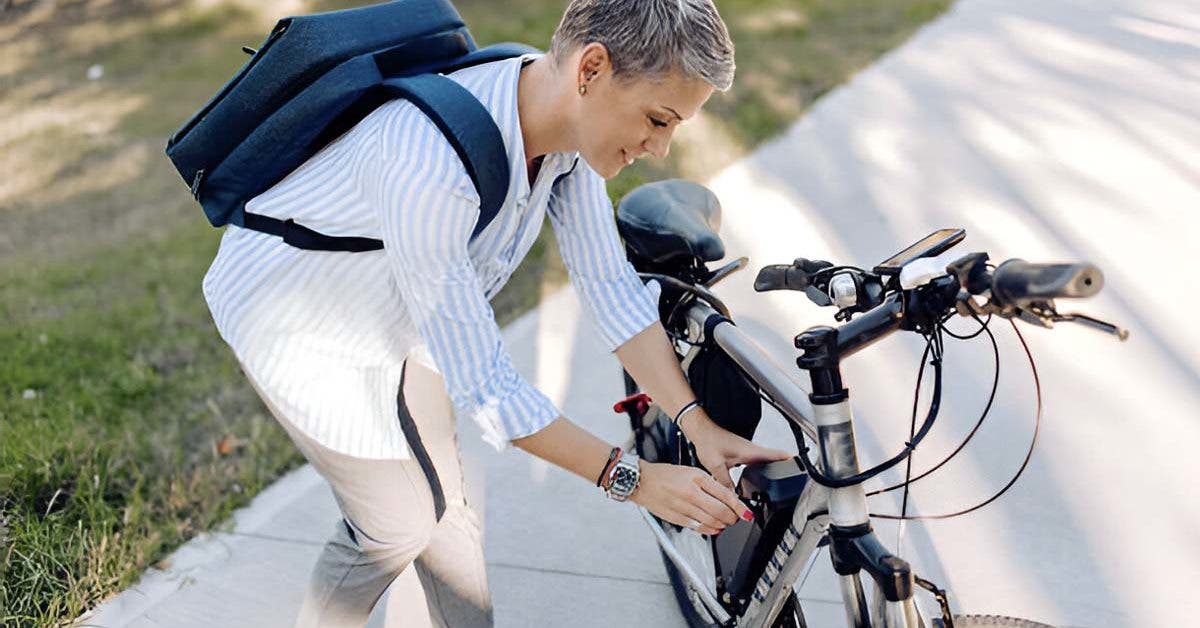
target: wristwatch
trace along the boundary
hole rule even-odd
[[[634,491],[638,485],[640,477],[639,459],[635,453],[626,451],[615,464],[609,473],[609,480],[606,494],[609,498],[619,501],[625,501]]]

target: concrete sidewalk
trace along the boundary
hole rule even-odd
[[[956,610],[1017,615],[1065,626],[1186,626],[1200,611],[1188,585],[1200,579],[1195,451],[1200,450],[1200,329],[1189,320],[1200,304],[1189,262],[1200,236],[1200,8],[1194,1],[963,0],[941,19],[824,100],[791,130],[710,182],[726,207],[722,233],[731,256],[749,255],[752,269],[802,256],[869,267],[938,227],[963,226],[970,235],[960,249],[1042,261],[1088,259],[1104,268],[1108,283],[1101,298],[1059,305],[1123,323],[1134,334],[1126,344],[1072,325],[1026,331],[1041,377],[1045,409],[1037,450],[1023,478],[999,501],[965,518],[875,527],[924,575],[950,590]],[[460,423],[466,478],[482,516],[497,623],[502,626],[683,626],[656,549],[633,508],[609,502],[587,484],[517,450],[499,456],[482,442],[474,425]],[[100,608],[87,622],[99,626],[284,626],[290,620],[311,563],[337,517],[327,490],[308,469],[301,469],[267,491],[238,516],[234,532],[207,536],[180,549],[165,572],[152,570],[141,583]],[[573,419],[612,443],[625,439],[625,421],[608,410],[621,393],[616,361],[598,346],[573,294],[563,291],[508,328],[504,336],[518,366]],[[988,422],[956,461],[914,487],[910,512],[934,515],[976,503],[1002,486],[1020,464],[1033,429],[1032,378],[1010,328],[996,324],[1002,362],[999,393]],[[911,338],[892,338],[847,362],[843,369],[855,401],[860,458],[869,465],[895,452],[905,439],[920,344]],[[945,397],[940,421],[915,458],[914,470],[926,469],[954,448],[977,418],[992,381],[990,345],[948,341]],[[754,294],[751,271],[729,279],[718,292],[731,306],[740,325],[787,365],[794,358],[790,336],[812,324],[832,324],[831,314],[794,294]],[[802,592],[812,627],[843,625],[835,587],[823,560]],[[768,416],[755,440],[794,449],[783,423]],[[424,606],[418,601],[392,599],[388,611],[407,621]],[[872,500],[873,512],[896,512],[899,500],[885,495]]]

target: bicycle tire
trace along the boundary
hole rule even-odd
[[[661,556],[676,600],[687,624],[691,628],[720,628],[721,624],[719,624],[699,598],[691,589],[678,569],[665,553],[660,551]]]
[[[1048,624],[1013,617],[989,615],[953,615],[954,628],[1055,628]],[[934,619],[931,623],[934,628],[944,628],[944,622],[940,619]]]
[[[686,579],[665,552],[659,549],[673,592],[687,625],[692,628],[719,628],[719,624],[708,609],[688,584]],[[711,576],[715,587],[715,565],[709,565],[704,556],[704,549],[709,542],[697,532],[683,528],[654,516],[668,537],[674,542],[689,564],[702,568],[701,577]],[[655,415],[647,421],[650,427],[640,432],[643,442],[634,442],[636,450],[649,462],[673,462],[667,443],[665,429],[670,423],[656,406],[649,410]],[[641,392],[634,379],[622,369],[626,394],[631,395]],[[640,434],[635,431],[634,438]]]

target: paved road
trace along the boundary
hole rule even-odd
[[[1200,429],[1200,328],[1190,321],[1200,303],[1188,260],[1200,242],[1200,12],[1196,1],[962,0],[952,11],[825,99],[787,133],[710,182],[727,208],[722,232],[731,255],[750,255],[753,268],[804,256],[869,266],[940,226],[965,226],[969,235],[961,250],[987,250],[995,259],[1094,260],[1108,276],[1105,294],[1079,308],[1131,328],[1127,344],[1079,327],[1026,331],[1041,376],[1045,410],[1037,451],[1022,480],[1001,500],[967,518],[907,525],[902,550],[921,574],[948,587],[960,609],[1010,613],[1067,626],[1189,626],[1200,607],[1187,587],[1200,579],[1200,501],[1195,496]],[[483,444],[474,425],[462,424],[463,453],[474,501],[483,511],[491,583],[501,626],[682,626],[654,546],[632,509],[608,502],[576,478],[517,451],[498,456]],[[326,490],[307,468],[287,478],[239,516],[237,531],[189,544],[172,563],[100,610],[91,623],[99,625],[286,625],[309,565],[336,516]],[[559,293],[505,331],[517,363],[574,419],[612,442],[623,439],[622,421],[605,410],[620,393],[616,361],[598,346],[571,293]],[[1003,484],[1020,463],[1032,432],[1035,404],[1028,367],[1010,329],[996,325],[1003,367],[992,417],[959,459],[913,489],[912,511],[932,515],[974,503]],[[913,339],[893,337],[844,365],[857,412],[860,455],[868,463],[890,454],[904,441],[920,344]],[[920,470],[951,449],[976,419],[991,382],[991,347],[979,342],[949,344],[943,417],[915,459]],[[787,364],[791,336],[811,324],[829,324],[829,313],[792,294],[755,295],[747,275],[733,277],[719,291],[738,314],[738,323]],[[802,590],[815,626],[839,625],[834,582],[818,570]],[[767,418],[756,439],[794,449],[778,418]],[[393,598],[392,618],[420,611],[420,605]],[[872,510],[893,512],[897,501],[881,496]],[[895,525],[876,526],[890,544],[898,538]]]

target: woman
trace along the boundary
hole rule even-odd
[[[763,449],[716,426],[697,405],[659,322],[654,299],[625,259],[603,182],[645,154],[665,158],[674,128],[695,114],[715,89],[728,89],[734,70],[732,42],[711,0],[572,0],[547,53],[462,69],[450,76],[474,94],[495,118],[504,138],[513,173],[507,200],[494,221],[472,240],[480,200],[461,162],[433,123],[406,101],[388,102],[271,189],[248,203],[247,211],[287,218],[331,235],[381,235],[385,250],[358,254],[303,251],[262,233],[230,227],[203,285],[215,322],[261,397],[310,462],[330,483],[344,518],[318,561],[297,624],[308,626],[361,626],[386,587],[414,560],[437,625],[491,626],[491,608],[477,516],[465,501],[454,424],[455,411],[474,419],[497,450],[513,444],[674,522],[712,535],[749,513],[732,491],[729,466],[790,457],[786,451]],[[625,455],[567,419],[517,372],[503,346],[489,303],[532,245],[548,213],[571,279],[603,339],[640,386],[678,420],[711,475],[698,469],[642,462]]]

